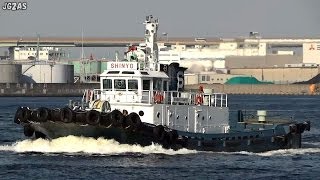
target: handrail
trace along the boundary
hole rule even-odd
[[[204,93],[190,92],[168,91],[160,91],[156,90],[152,91],[148,90],[138,91],[114,91],[108,90],[94,89],[95,98],[101,98],[109,101],[112,103],[136,103],[159,104],[183,105],[203,105],[217,107],[228,107],[228,102],[227,94],[223,93]]]

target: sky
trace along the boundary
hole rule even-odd
[[[143,36],[143,27],[142,23],[147,15],[151,14],[159,18],[160,24],[159,32],[167,32],[169,37],[204,37],[230,37],[247,36],[250,31],[255,31],[260,32],[263,37],[276,37],[285,36],[289,37],[320,36],[320,0],[314,0],[216,0],[137,0],[133,1],[125,0],[54,0],[27,0],[23,1],[19,0],[19,2],[27,2],[27,10],[21,11],[9,11],[0,9],[0,36],[34,36],[38,33],[42,36],[81,36],[82,28],[85,36],[100,37],[132,37]],[[0,0],[2,7],[7,0]]]
[[[15,37],[36,37],[36,33],[43,37],[81,37],[81,31],[87,37],[143,37],[144,27],[142,24],[146,16],[151,14],[159,19],[160,26],[159,33],[167,32],[169,37],[223,37],[228,38],[248,36],[250,31],[259,32],[262,37],[320,37],[320,0],[137,0],[133,1],[125,0],[26,0],[19,0],[19,2],[27,2],[27,10],[19,11],[11,11],[0,9],[0,37],[12,36]],[[0,0],[1,7],[8,1],[4,0]]]

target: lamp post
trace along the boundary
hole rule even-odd
[[[19,60],[21,60],[20,57],[21,59],[20,54],[21,54],[20,49],[20,42],[23,40],[21,36],[17,41],[17,47],[19,48],[18,55]],[[13,61],[15,59],[13,55]],[[15,52],[17,51],[13,51]],[[14,53],[14,54],[15,54],[16,53]]]
[[[167,32],[163,32],[162,35],[166,37],[166,42],[168,42],[168,33]]]

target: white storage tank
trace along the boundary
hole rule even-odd
[[[0,83],[19,83],[19,81],[21,74],[22,68],[20,64],[1,63],[0,63],[0,75],[1,73],[0,79]]]
[[[23,73],[22,80],[21,78],[22,83],[73,83],[74,81],[74,69],[73,65],[65,64],[50,63],[42,62],[35,62],[37,63],[32,63],[22,64],[22,75]]]

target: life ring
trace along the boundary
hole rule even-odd
[[[18,108],[15,115],[14,120],[15,123],[20,124],[20,122],[22,122],[27,123],[29,118],[30,118],[30,109],[27,107],[18,107]]]
[[[126,117],[126,126],[130,126],[130,129],[133,130],[139,130],[142,124],[140,117],[137,113],[133,112],[131,113],[127,116]]]
[[[37,121],[40,122],[46,122],[48,119],[49,115],[49,111],[48,109],[44,107],[39,107],[41,108],[38,108],[36,112],[37,113],[36,117],[37,115]]]
[[[98,100],[93,100],[95,101],[91,101],[91,103],[89,105],[90,108],[93,109],[97,110],[101,112],[110,112],[111,110],[111,106],[109,102],[108,101]]]
[[[114,127],[118,127],[122,125],[123,123],[124,116],[120,111],[116,109],[117,110],[113,110],[110,114],[110,120],[111,120]]]
[[[200,93],[196,95],[196,97],[195,101],[196,105],[202,105],[203,103],[203,98],[202,93],[201,95]]]
[[[158,103],[162,103],[164,99],[164,98],[161,92],[160,91],[156,91],[154,95],[154,102],[158,104]]]
[[[62,109],[60,119],[62,122],[69,123],[73,122],[74,118],[74,114],[72,110],[73,109],[68,108],[70,107],[66,107]]]
[[[91,110],[87,112],[86,117],[86,122],[91,125],[98,125],[100,121],[100,113],[98,111],[94,110]]]

